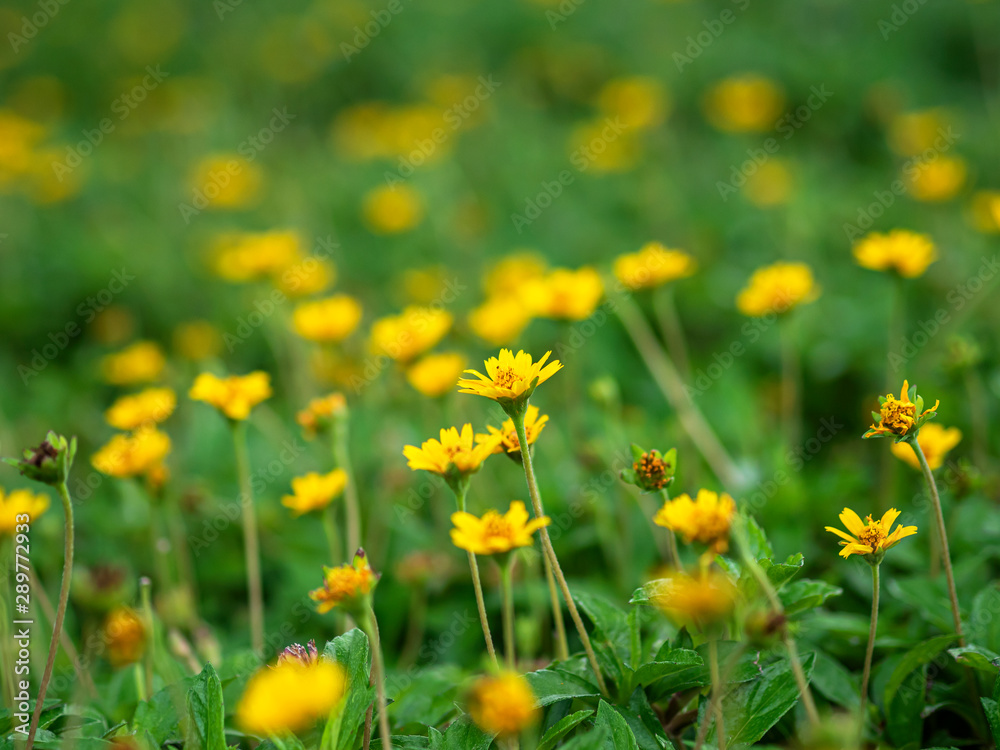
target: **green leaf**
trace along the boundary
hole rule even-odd
[[[988,721],[991,733],[996,746],[1000,748],[1000,708],[994,699],[982,697],[981,702]]]
[[[886,685],[883,695],[883,704],[887,711],[891,708],[893,699],[905,680],[913,671],[929,662],[955,640],[955,635],[943,635],[927,640],[905,653],[893,671]],[[925,682],[920,680],[921,685]]]
[[[1000,669],[1000,656],[990,650],[974,645],[964,647],[949,649],[948,653],[955,658],[957,662],[974,668],[996,678]]]
[[[783,588],[779,593],[786,615],[791,616],[820,606],[828,599],[834,596],[838,596],[844,592],[841,588],[818,580],[805,579],[793,582]]]
[[[646,663],[635,671],[634,684],[644,687],[664,677],[681,671],[693,666],[702,666],[704,662],[701,656],[693,650],[681,649],[673,649],[663,654],[658,654],[657,661]]]
[[[776,589],[780,589],[786,583],[792,579],[802,569],[804,562],[802,554],[796,554],[788,557],[784,563],[776,563],[772,560],[768,558],[759,561],[759,565],[762,567],[771,583]]]
[[[576,712],[564,717],[547,731],[544,734],[538,746],[537,750],[552,750],[561,739],[583,721],[589,718],[594,714],[593,710],[588,709]]]
[[[764,531],[753,516],[746,516],[745,529],[749,548],[749,552],[755,560],[759,560],[763,558],[772,558],[774,553]]]
[[[428,737],[412,735],[393,735],[391,738],[391,743],[394,750],[426,750],[430,747]]]
[[[635,689],[629,701],[628,707],[618,709],[629,725],[636,740],[640,750],[674,750],[673,746],[666,734],[660,720],[653,710],[643,689]]]
[[[473,723],[468,715],[463,715],[450,724],[444,734],[436,732],[432,735],[429,731],[429,747],[433,750],[488,750],[493,740],[493,736],[485,734]],[[372,747],[379,746],[373,742]]]
[[[1000,650],[1000,595],[1000,591],[994,585],[981,591],[974,597],[969,619],[967,638],[970,643],[982,644],[988,648],[996,651]]]
[[[611,734],[609,730],[603,727],[599,727],[590,732],[575,737],[560,748],[560,750],[595,750],[608,747],[611,740]]]
[[[227,750],[224,726],[224,708],[222,686],[218,675],[210,662],[195,679],[186,696],[187,710],[190,719],[187,727],[185,747],[207,750]]]
[[[729,692],[723,700],[723,708],[726,724],[727,742],[732,745],[739,743],[751,744],[756,742],[790,710],[800,698],[799,690],[787,658],[783,658],[763,668],[758,677],[742,684]],[[802,667],[807,679],[812,672],[815,659],[814,653],[808,653],[802,660]],[[714,737],[714,725],[709,731],[709,738]]]
[[[551,668],[529,673],[525,676],[538,700],[538,705],[543,707],[562,700],[577,698],[592,697],[600,695],[599,689],[582,678],[559,668]]]
[[[602,598],[585,592],[576,592],[573,597],[577,603],[594,625],[595,629],[594,636],[597,640],[605,639],[618,649],[624,646],[623,655],[628,653],[629,634],[627,618],[628,614],[625,610]]]
[[[328,642],[324,649],[324,655],[340,664],[346,670],[348,681],[348,693],[341,711],[339,723],[336,734],[332,740],[337,750],[352,750],[362,729],[367,708],[374,698],[375,689],[369,685],[370,650],[367,636],[359,628],[355,628]]]
[[[595,728],[603,728],[608,730],[609,738],[604,741],[603,747],[612,750],[639,750],[635,737],[626,720],[615,708],[602,699],[599,703],[597,714],[594,722]]]
[[[184,691],[193,681],[193,679],[169,686],[153,695],[149,701],[139,703],[135,711],[132,724],[137,733],[148,732],[158,746],[164,745],[167,739],[180,739],[179,726],[180,718],[177,712],[178,705],[184,706]]]
[[[845,708],[856,709],[860,704],[860,690],[857,682],[848,670],[837,661],[822,651],[816,651],[816,658],[811,683],[816,691],[832,702]]]

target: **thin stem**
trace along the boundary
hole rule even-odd
[[[252,648],[259,657],[264,655],[264,619],[259,540],[253,490],[251,485],[246,435],[246,425],[244,421],[234,421],[233,426],[233,436],[237,471],[240,487],[241,512],[244,541],[251,637]]]
[[[717,639],[713,636],[709,641],[709,662],[712,685],[712,701],[715,712],[717,744],[720,750],[725,750],[726,746],[725,731],[722,701],[723,688],[719,673]]]
[[[672,529],[663,528],[666,533],[668,552],[670,557],[669,559],[675,570],[679,571],[683,569],[682,563],[680,559],[676,537]],[[669,501],[669,494],[666,488],[662,488],[659,492],[665,503]],[[657,527],[654,522],[653,528],[659,531],[661,527]]]
[[[945,570],[949,596],[956,632],[960,646],[965,647],[965,642],[952,568],[947,534],[940,499],[934,478],[918,440],[915,438],[908,440],[918,459],[931,495],[932,503],[934,507],[936,524],[941,544],[941,559]]]
[[[507,560],[499,563],[501,584],[505,654],[506,667],[510,670],[514,670],[516,659],[516,648],[514,630],[514,610],[512,590],[512,572],[514,565],[514,555],[510,554]]]
[[[741,473],[691,398],[677,369],[658,343],[652,330],[633,301],[627,295],[617,299],[616,313],[654,379],[674,409],[684,429],[691,437],[695,445],[719,480],[728,487],[740,487],[743,483]]]
[[[83,666],[80,660],[80,655],[68,634],[63,630],[60,637],[60,644],[66,654],[69,658],[79,681],[91,699],[96,701],[98,697],[96,687],[89,673]],[[52,623],[55,618],[55,610],[41,583],[33,566],[29,564],[29,572],[32,593],[39,602],[47,619]]]
[[[794,446],[798,444],[799,437],[800,409],[800,391],[801,369],[790,320],[782,319],[779,323],[779,332],[782,368],[782,381],[781,390],[783,423],[785,436],[788,446]]]
[[[148,577],[141,577],[140,582],[140,593],[148,641],[143,661],[145,683],[144,683],[146,695],[151,696],[153,692],[153,650],[158,642],[155,632],[155,624],[152,603],[151,591],[152,583]]]
[[[678,371],[686,376],[690,373],[689,359],[684,335],[674,298],[673,289],[668,286],[662,288],[654,297],[654,307],[657,311],[660,328],[668,347],[670,355],[676,364]]]
[[[474,588],[480,620],[489,656],[494,666],[498,666],[498,660],[496,655],[486,610],[476,554],[467,552],[472,580]],[[461,482],[455,489],[457,507],[460,512],[465,512],[468,482]]]
[[[601,692],[607,698],[609,694],[588,634],[576,606],[550,540],[547,527],[543,526],[539,531],[543,549],[550,563],[552,572],[559,587],[584,648]],[[538,519],[544,516],[544,510],[533,467],[533,463],[530,450],[522,450],[522,463],[535,515]],[[519,413],[513,414],[512,418],[521,447],[528,445],[524,423],[524,410]]]
[[[26,746],[26,750],[32,749],[49,682],[51,677],[70,592],[74,551],[74,521],[72,503],[65,480],[56,487],[63,505],[65,521],[64,540],[64,559],[60,592],[50,643],[48,656],[39,687],[36,703],[31,719]]]
[[[331,502],[322,512],[324,532],[327,538],[331,564],[337,564],[342,558],[342,554],[339,536],[337,532],[337,527],[335,515],[335,506]]]
[[[569,657],[568,641],[557,587],[548,556],[543,553],[542,557],[544,570],[549,591],[555,636],[555,648],[557,660],[566,661]]]
[[[864,665],[861,689],[859,715],[859,737],[863,735],[865,720],[865,712],[870,674],[877,628],[880,586],[879,563],[871,565],[872,572],[873,590],[872,606],[869,635]]]
[[[361,532],[360,509],[357,490],[350,462],[348,424],[348,416],[337,417],[333,430],[333,455],[336,466],[344,470],[347,475],[347,483],[344,491],[346,520],[346,533],[348,549],[352,551],[358,549],[361,545]]]
[[[393,750],[391,743],[391,735],[387,712],[387,703],[385,691],[385,674],[378,627],[376,618],[373,610],[369,608],[362,621],[366,633],[371,643],[372,653],[372,664],[375,681],[379,714],[378,718],[380,737],[383,750]]]
[[[138,701],[141,703],[147,701],[149,696],[145,683],[143,666],[138,662],[133,665],[133,673]]]

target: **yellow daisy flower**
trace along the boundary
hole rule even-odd
[[[920,429],[917,440],[931,470],[935,470],[941,467],[948,452],[956,446],[962,439],[962,432],[956,427],[946,428],[932,421]],[[901,443],[893,443],[890,447],[891,452],[898,458],[917,470],[921,471],[921,466],[911,446]]]
[[[520,445],[516,430],[512,419],[506,419],[499,430],[491,425],[486,426],[490,434],[476,434],[477,443],[492,441],[498,434],[501,439],[494,452],[498,453],[505,452],[512,454],[520,452]],[[540,433],[549,419],[548,415],[540,415],[539,410],[536,406],[529,404],[525,412],[524,423],[526,436],[529,446],[535,443]]]
[[[198,362],[216,355],[222,350],[222,337],[218,329],[210,322],[203,320],[196,320],[179,325],[173,332],[173,347],[180,356],[194,362]]]
[[[322,614],[339,606],[351,611],[356,610],[377,585],[379,577],[370,567],[364,550],[359,549],[351,563],[332,568],[324,566],[324,579],[322,587],[309,592],[309,596],[317,605],[317,611]]]
[[[506,514],[502,515],[494,510],[489,510],[480,519],[468,512],[460,511],[452,514],[451,519],[455,527],[450,533],[454,546],[477,555],[489,555],[507,552],[515,548],[533,545],[532,535],[535,531],[550,524],[551,520],[546,516],[529,521],[529,515],[523,502],[514,500]]]
[[[216,275],[229,282],[242,283],[277,275],[303,258],[303,242],[298,232],[287,230],[229,233],[218,236],[213,243],[211,266]]]
[[[780,86],[768,78],[751,73],[725,78],[711,88],[706,95],[703,103],[707,119],[715,128],[727,132],[764,132],[775,126],[784,106],[784,95]]]
[[[170,416],[176,407],[176,394],[171,388],[149,388],[139,393],[121,397],[105,412],[105,419],[113,427],[123,430],[134,430],[142,426],[148,426],[162,422]]]
[[[515,296],[491,297],[469,313],[467,320],[469,327],[478,337],[495,346],[507,345],[517,340],[532,319],[532,314],[524,302]]]
[[[449,352],[427,355],[409,367],[406,372],[406,377],[411,386],[426,397],[440,397],[449,391],[460,376],[467,363],[465,357],[457,353]]]
[[[0,487],[0,535],[13,535],[19,522],[16,520],[19,515],[28,515],[28,523],[32,523],[48,509],[50,502],[49,498],[43,494],[36,494],[26,489],[14,490],[6,494]]]
[[[563,269],[555,269],[541,278],[527,284],[523,289],[522,298],[530,311],[541,317],[570,320],[583,320],[593,314],[604,293],[603,283],[597,270],[591,267],[584,267],[577,270]]]
[[[706,544],[714,553],[724,553],[728,548],[728,539],[731,521],[736,511],[735,501],[727,494],[700,489],[694,501],[685,493],[665,502],[653,518],[655,523],[683,535],[686,544],[695,541]]]
[[[942,202],[954,198],[965,184],[967,173],[966,163],[961,158],[939,155],[921,164],[912,172],[904,175],[908,191],[915,200],[923,202]]]
[[[430,307],[408,306],[397,316],[388,316],[375,321],[371,330],[371,348],[374,353],[387,356],[405,364],[433,347],[447,334],[453,323],[453,315],[446,311]]]
[[[248,418],[252,407],[264,401],[272,395],[269,373],[256,371],[244,376],[231,375],[225,378],[220,378],[211,373],[199,374],[188,394],[191,399],[205,402],[215,407],[229,418],[235,420],[244,420]]]
[[[493,264],[483,279],[483,287],[489,298],[506,298],[518,296],[526,284],[532,281],[543,277],[546,272],[546,264],[544,259],[530,252],[514,252]]]
[[[839,518],[850,534],[833,527],[827,526],[826,530],[842,538],[840,556],[847,558],[853,554],[872,556],[876,560],[881,558],[885,551],[906,537],[917,533],[917,527],[899,525],[890,533],[892,525],[901,513],[892,507],[876,522],[870,514],[864,522],[853,510],[845,507]]]
[[[872,417],[878,421],[878,425],[873,424],[865,434],[863,438],[879,437],[890,435],[903,437],[921,428],[925,421],[934,417],[940,404],[938,399],[932,408],[923,411],[923,398],[918,396],[915,402],[911,400],[909,383],[905,379],[898,399],[892,394],[888,394],[884,397],[880,397],[880,413],[872,412]],[[915,385],[913,389],[915,395]]]
[[[343,492],[347,484],[347,474],[343,469],[337,468],[327,474],[320,474],[316,472],[311,472],[291,480],[293,494],[283,496],[282,504],[292,510],[294,516],[299,516],[314,510],[320,510],[326,507]]]
[[[819,288],[815,283],[811,269],[805,263],[790,263],[780,262],[754,271],[746,287],[737,296],[737,308],[745,315],[757,317],[788,312],[798,305],[814,301],[819,295]]]
[[[319,660],[310,665],[294,660],[284,660],[274,666],[259,670],[248,683],[236,711],[237,723],[247,731],[267,735],[280,735],[307,729],[330,714],[342,700],[347,690],[347,679],[343,669],[333,661]]]
[[[893,270],[903,277],[912,278],[922,275],[930,264],[937,259],[936,248],[931,238],[926,235],[900,229],[895,229],[886,234],[875,232],[868,234],[853,247],[853,254],[858,264],[869,269],[881,271]]]
[[[119,606],[110,612],[104,621],[103,633],[109,660],[114,667],[121,667],[139,661],[145,651],[147,636],[145,624],[138,614],[129,607]]]
[[[105,356],[101,362],[101,369],[105,381],[113,385],[128,385],[154,381],[160,376],[166,365],[166,360],[161,349],[157,344],[147,341],[139,341],[119,352]]]
[[[171,448],[171,442],[169,436],[153,427],[149,427],[130,434],[117,434],[91,457],[91,463],[99,471],[112,477],[125,478],[151,474],[158,470]]]
[[[541,715],[536,699],[527,680],[521,675],[511,672],[504,672],[496,676],[482,677],[474,683],[469,696],[469,713],[475,724],[486,733],[506,736],[515,735],[538,722]]]
[[[422,443],[420,447],[409,445],[404,447],[403,454],[408,460],[408,465],[411,470],[424,470],[444,476],[450,476],[454,474],[466,475],[478,471],[484,461],[494,452],[502,438],[496,436],[475,446],[472,424],[465,424],[460,432],[456,427],[440,430],[440,440],[430,439]]]
[[[520,350],[515,356],[510,349],[501,349],[498,357],[492,357],[484,362],[486,376],[474,370],[465,370],[466,373],[475,375],[477,379],[459,379],[460,393],[468,393],[492,399],[502,403],[527,399],[538,385],[546,381],[564,366],[557,360],[545,364],[552,352],[548,352],[535,363],[531,355]]]
[[[614,261],[613,271],[618,280],[628,288],[633,290],[658,286],[693,274],[697,264],[691,255],[679,250],[667,249],[659,242],[649,242],[637,252],[620,256]]]
[[[424,213],[423,201],[415,190],[405,185],[383,186],[372,189],[363,199],[363,215],[365,222],[371,231],[377,234],[399,234],[413,229],[422,221]]]
[[[302,426],[307,438],[313,438],[317,432],[326,428],[336,418],[346,416],[348,407],[345,396],[341,393],[333,393],[323,397],[314,399],[310,401],[306,408],[297,413],[296,420],[300,426]]]
[[[314,342],[333,343],[341,341],[355,331],[362,317],[362,308],[358,301],[351,296],[340,294],[324,299],[302,303],[294,307],[292,324],[295,331],[301,337]]]
[[[721,621],[731,614],[736,604],[737,589],[726,575],[714,570],[704,570],[695,575],[690,575],[681,571],[671,571],[664,577],[651,583],[650,602],[679,625],[693,624],[699,628]]]

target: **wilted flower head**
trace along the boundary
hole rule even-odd
[[[211,373],[199,374],[188,394],[191,399],[211,404],[231,420],[244,420],[248,418],[252,407],[269,398],[272,394],[269,374],[262,371],[256,371],[244,376],[231,375],[225,378],[220,378]]]
[[[161,465],[172,447],[169,436],[153,427],[148,427],[129,434],[117,434],[91,457],[91,463],[97,470],[107,475],[122,478],[148,475]]]
[[[329,343],[340,342],[354,332],[362,318],[362,308],[358,301],[349,295],[340,294],[323,299],[301,303],[294,309],[292,322],[295,332],[303,338],[314,342]]]
[[[317,611],[322,614],[327,612],[338,606],[343,608],[349,613],[356,613],[365,607],[370,594],[376,587],[379,577],[371,568],[364,550],[359,548],[352,563],[332,568],[324,566],[324,579],[322,587],[309,592],[309,597],[317,603]]]
[[[133,430],[145,426],[150,426],[165,421],[172,413],[176,406],[176,394],[171,388],[149,388],[139,393],[120,397],[105,413],[105,419],[113,427],[123,430]]]
[[[962,433],[957,427],[946,428],[933,421],[925,425],[920,429],[917,440],[929,467],[933,471],[941,467],[948,452],[961,442]],[[891,452],[898,458],[919,471],[921,467],[915,453],[910,445],[894,442],[890,447]]]
[[[145,650],[147,639],[146,627],[141,617],[132,608],[120,606],[110,612],[104,621],[103,635],[107,648],[108,657],[114,667],[120,667],[137,662],[142,656]]]
[[[303,666],[313,666],[317,664],[320,658],[316,645],[314,640],[310,640],[305,647],[298,643],[294,643],[286,647],[277,658],[276,667],[289,662],[300,664]]]
[[[408,368],[406,372],[406,377],[411,386],[424,396],[433,397],[441,396],[450,391],[466,365],[466,360],[464,356],[455,352],[447,352],[426,355]]]
[[[436,345],[449,331],[453,322],[453,316],[449,312],[431,307],[408,306],[400,315],[381,318],[374,323],[371,330],[371,348],[374,353],[386,355],[392,359],[406,363]]]
[[[0,487],[0,536],[7,535],[14,535],[18,525],[34,523],[48,508],[50,504],[48,496],[41,494],[36,494],[26,489],[18,489],[6,493]]]
[[[872,232],[860,240],[853,248],[853,254],[858,264],[869,269],[883,271],[894,271],[905,278],[912,278],[922,275],[937,256],[933,241],[926,235],[901,229],[895,229],[886,234]]]
[[[898,441],[918,432],[925,422],[936,417],[939,400],[930,409],[924,410],[924,399],[916,394],[916,385],[910,387],[905,379],[898,400],[892,393],[879,398],[881,412],[872,412],[872,417],[879,424],[873,424],[862,438],[875,438],[894,435]]]
[[[336,419],[345,417],[347,413],[347,404],[346,399],[342,393],[332,393],[327,396],[311,400],[305,409],[299,411],[296,417],[297,422],[303,427],[307,437],[312,438],[316,433],[325,429]]]
[[[671,281],[689,276],[694,273],[697,264],[692,256],[680,250],[668,249],[658,242],[649,242],[637,252],[618,256],[614,263],[613,272],[620,282],[631,290],[658,286]]]
[[[330,714],[342,700],[347,690],[347,679],[343,668],[331,661],[321,660],[308,664],[289,659],[279,661],[274,667],[259,670],[248,683],[236,711],[237,723],[247,731],[271,736],[288,734],[307,729]]]
[[[282,504],[292,510],[294,516],[299,516],[311,511],[320,510],[326,507],[343,492],[347,484],[348,478],[346,472],[340,467],[326,474],[311,472],[291,480],[293,494],[283,496]]]
[[[109,383],[115,385],[129,385],[154,381],[160,376],[167,364],[162,351],[155,342],[141,341],[133,344],[119,352],[107,355],[102,359],[101,366],[103,377]]]
[[[474,684],[469,695],[468,707],[470,715],[477,726],[485,732],[505,736],[515,735],[538,722],[541,714],[537,706],[537,701],[527,680],[521,675],[511,672],[504,672],[496,676],[481,677]]]
[[[530,546],[533,542],[532,537],[535,531],[550,524],[551,520],[546,516],[531,520],[523,502],[513,500],[507,513],[501,514],[494,510],[489,510],[480,518],[468,512],[460,511],[452,514],[451,519],[455,527],[451,531],[451,538],[456,547],[480,555],[488,555],[504,553],[518,547]]]
[[[665,454],[661,454],[657,449],[646,451],[638,445],[632,444],[631,450],[634,461],[632,467],[621,471],[621,479],[627,483],[635,485],[645,492],[656,492],[666,487],[673,481],[677,466],[676,448],[670,450]]]
[[[664,577],[647,584],[650,602],[680,626],[691,624],[703,629],[728,617],[734,609],[737,597],[737,589],[725,574],[709,569],[692,575],[679,571],[671,571]]]
[[[745,315],[758,317],[767,315],[784,313],[801,304],[814,301],[819,295],[819,289],[814,280],[811,269],[805,263],[790,263],[780,262],[754,271],[746,287],[737,296],[737,308]]]
[[[75,437],[68,439],[49,430],[45,439],[37,448],[23,450],[22,459],[3,458],[4,462],[18,469],[21,474],[29,479],[54,486],[67,482],[76,454],[77,442]]]
[[[828,525],[825,530],[835,534],[843,540],[839,543],[842,547],[839,555],[846,558],[853,554],[863,555],[869,563],[879,563],[887,550],[906,537],[917,533],[917,526],[898,526],[890,533],[892,525],[901,513],[892,507],[878,520],[874,520],[870,514],[863,522],[853,510],[845,507],[839,518],[849,534]]]
[[[728,549],[728,539],[731,522],[736,510],[735,502],[729,494],[700,489],[694,501],[685,493],[671,500],[666,501],[653,519],[656,524],[670,529],[682,535],[686,543],[696,541],[707,545],[712,552],[721,553]]]

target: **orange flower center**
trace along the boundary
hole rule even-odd
[[[494,381],[496,386],[509,388],[517,378],[513,368],[507,367],[509,368],[498,369]]]
[[[484,534],[490,537],[495,537],[508,538],[512,536],[510,524],[505,520],[503,516],[494,511],[489,511],[482,517]]]
[[[870,514],[866,519],[866,526],[858,536],[859,541],[863,544],[870,546],[874,551],[885,538],[885,534],[880,521],[874,521]]]
[[[898,400],[890,393],[881,407],[880,413],[882,425],[889,428],[894,434],[903,435],[913,426],[915,420],[916,408],[914,404]]]
[[[661,489],[666,483],[666,464],[661,458],[654,456],[651,453],[647,452],[642,455],[641,459],[633,464],[633,468],[640,476],[647,486],[657,489]]]

